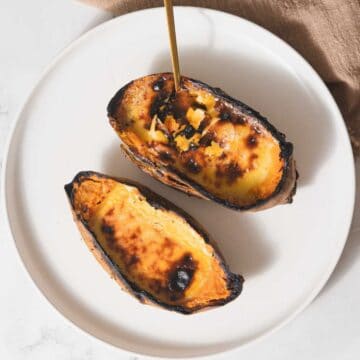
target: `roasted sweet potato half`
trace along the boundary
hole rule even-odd
[[[117,92],[108,105],[108,114],[110,122],[122,141],[122,147],[132,161],[146,172],[166,184],[192,195],[213,200],[236,210],[257,210],[271,207],[275,205],[290,202],[295,192],[297,175],[293,158],[293,145],[285,140],[285,136],[279,132],[260,114],[241,102],[229,96],[219,89],[211,87],[201,82],[184,77],[181,80],[181,90],[175,93],[172,73],[163,73],[148,76],[132,81]]]
[[[242,289],[243,278],[239,275],[231,273],[220,254],[210,243],[207,233],[187,214],[168,201],[144,187],[128,180],[112,178],[95,172],[80,172],[70,184],[64,186],[70,201],[75,220],[87,245],[101,264],[119,284],[122,288],[126,289],[144,303],[155,303],[165,308],[187,314],[209,307],[225,304],[237,297]]]

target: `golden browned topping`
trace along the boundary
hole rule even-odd
[[[250,205],[273,194],[282,177],[284,165],[279,142],[269,131],[246,112],[242,112],[230,102],[218,97],[206,88],[186,78],[183,79],[182,88],[178,93],[174,93],[172,76],[168,74],[146,76],[134,81],[125,91],[119,107],[110,119],[112,124],[125,144],[139,155],[155,164],[169,166],[220,199],[242,206]]]

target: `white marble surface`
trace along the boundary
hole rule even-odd
[[[24,1],[0,0],[0,167],[2,163],[5,143],[10,127],[27,95],[46,64],[66,45],[87,30],[111,17],[111,15],[69,0],[38,0]],[[238,359],[297,360],[309,359],[346,360],[360,359],[360,207],[356,206],[351,233],[340,261],[335,271],[325,288],[313,303],[289,325],[260,342],[243,349],[230,356],[222,356],[218,358]],[[33,284],[21,265],[4,218],[4,210],[2,205],[0,217],[0,336],[0,359],[28,360],[96,360],[105,359],[110,360],[135,359],[135,357],[101,343],[81,332],[62,318],[47,302]],[[356,175],[360,176],[360,166],[358,161]]]

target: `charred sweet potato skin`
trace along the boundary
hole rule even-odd
[[[135,80],[120,89],[108,105],[108,115],[110,122],[122,141],[122,148],[131,160],[143,170],[164,183],[192,195],[207,199],[211,199],[227,207],[238,210],[259,210],[279,204],[290,202],[295,192],[297,175],[294,161],[292,144],[286,141],[285,136],[274,128],[263,116],[243,103],[227,95],[220,89],[211,87],[199,81],[182,77],[181,90],[175,94],[172,74],[165,73],[151,75]]]
[[[186,314],[190,314],[214,306],[223,305],[236,298],[242,290],[243,279],[240,275],[232,274],[220,254],[209,241],[208,235],[194,219],[173,204],[144,187],[131,181],[110,177],[97,173],[88,171],[79,173],[70,184],[65,185],[65,190],[69,199],[74,217],[85,242],[101,265],[121,287],[144,303],[156,304],[164,308]]]

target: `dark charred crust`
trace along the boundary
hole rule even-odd
[[[257,136],[255,134],[251,134],[247,137],[246,142],[246,146],[251,149],[256,148],[257,146]]]
[[[165,95],[161,93],[159,95],[155,96],[149,110],[150,117],[152,118],[159,113],[160,107],[163,105],[166,98],[166,93]]]
[[[209,131],[199,140],[199,144],[202,146],[206,146],[204,147],[210,146],[212,141],[215,140],[215,136],[214,133]]]
[[[194,109],[201,109],[205,111],[207,110],[207,107],[203,104],[201,104],[195,101],[192,106]]]
[[[123,131],[124,131],[131,126],[132,122],[132,120],[126,119],[125,119],[122,121],[117,122],[117,126],[118,130]]]
[[[124,94],[128,88],[133,82],[134,81],[131,81],[119,90],[113,97],[109,103],[107,107],[107,113],[109,117],[115,118],[118,106],[121,102]]]
[[[200,146],[194,143],[192,141],[189,146],[189,147],[188,151],[195,150]]]
[[[110,224],[108,223],[106,219],[105,218],[102,222],[101,226],[101,230],[104,235],[105,238],[108,245],[111,250],[116,251],[122,254],[122,255],[126,255],[123,251],[123,250],[117,243],[117,241],[115,235],[114,227]],[[124,258],[124,262],[128,265],[126,259],[127,258]]]
[[[102,225],[101,229],[103,233],[105,233],[107,235],[112,236],[114,235],[114,231],[113,227],[109,225],[108,225],[105,221]]]
[[[297,181],[296,181],[294,186],[288,198],[288,203],[292,203],[293,201],[293,197],[295,196],[297,189]],[[296,171],[296,180],[298,180],[299,176],[299,174],[297,170]]]
[[[165,81],[164,77],[161,77],[155,81],[152,86],[153,90],[155,91],[159,91],[163,89]]]
[[[224,111],[220,113],[220,119],[225,121],[230,120],[231,116],[231,114],[229,113],[230,112]]]
[[[167,162],[173,162],[174,160],[171,153],[167,151],[162,151],[160,152],[159,153],[159,157],[162,161]]]
[[[187,110],[191,107],[194,102],[194,100],[192,97],[188,96],[187,92],[181,91],[175,94],[173,98],[173,113],[176,118],[185,118]]]
[[[243,176],[243,172],[244,173],[240,167],[239,164],[233,162],[229,164],[226,169],[226,174],[229,185],[230,184],[234,183],[239,177]]]
[[[73,185],[74,181],[70,183],[65,185],[64,188],[65,191],[71,203],[73,203]]]
[[[227,181],[229,185],[233,184],[239,177],[243,176],[244,172],[236,162],[231,162],[231,163],[224,165],[217,165],[216,176],[220,178],[225,177],[226,177]]]
[[[197,130],[198,133],[202,133],[209,124],[210,123],[210,119],[206,117],[204,117],[206,118],[202,120],[200,124],[198,129]]]
[[[182,135],[186,137],[188,139],[190,139],[195,133],[196,132],[194,128],[189,124],[187,124],[185,128],[181,133],[180,131],[180,135]]]
[[[281,157],[285,159],[290,157],[293,153],[293,144],[289,142],[284,142],[280,144],[281,150]]]
[[[131,255],[129,260],[127,264],[130,267],[136,264],[140,261],[139,257],[134,254],[132,255]]]
[[[170,270],[168,277],[168,283],[167,287],[169,291],[176,294],[176,298],[179,298],[190,285],[195,271],[198,264],[192,258],[191,254],[185,254],[178,262],[173,265],[173,269]]]
[[[220,155],[219,159],[223,160],[227,158],[227,156],[226,152],[224,152]]]
[[[231,292],[231,294],[229,297],[229,301],[231,301],[237,297],[241,292],[243,287],[244,279],[242,276],[237,274],[231,273],[231,275],[229,277],[228,286],[228,290],[232,291]]]
[[[134,295],[139,301],[143,303],[147,300],[171,311],[175,311],[184,314],[191,314],[205,307],[201,305],[190,309],[186,307],[178,305],[170,305],[159,300],[149,293],[143,290],[133,282],[128,279],[122,272],[119,266],[114,262],[111,259],[104,249],[96,239],[95,235],[91,230],[87,222],[77,215],[77,219],[87,231],[90,236],[91,242],[91,248],[99,254],[101,259],[111,270],[114,276],[116,276],[126,289]],[[209,244],[209,239],[208,235],[196,221],[181,209],[176,206],[167,200],[156,194],[147,188],[137,183],[130,180],[103,175],[103,174],[91,171],[82,171],[75,176],[72,182],[64,186],[68,198],[73,210],[74,208],[74,196],[73,192],[75,183],[80,184],[83,180],[95,177],[114,180],[128,185],[137,187],[146,198],[146,199],[155,197],[159,198],[158,202],[166,209],[174,212],[185,219],[200,235]],[[219,300],[215,300],[207,304],[206,307],[217,306],[224,305],[239,296],[242,290],[244,280],[242,276],[231,272],[220,254],[214,254],[217,258],[227,277],[227,287],[231,294],[225,299]],[[141,259],[130,257],[128,264],[135,265]],[[185,259],[188,269],[194,265],[187,265],[192,262]]]
[[[172,103],[171,104],[172,99],[171,95],[167,95],[166,99],[165,96],[163,102],[159,108],[157,115],[159,119],[163,122],[164,122],[167,115],[170,115],[174,113],[174,107]]]
[[[194,174],[195,174],[199,173],[202,169],[201,165],[197,163],[195,159],[191,158],[190,158],[185,162],[185,166],[188,171]]]
[[[235,125],[242,125],[246,122],[243,116],[239,114],[234,113],[233,109],[227,106],[222,102],[218,100],[215,106],[216,110],[219,112],[220,116],[220,121],[233,123]]]
[[[245,124],[245,121],[243,117],[239,115],[237,116],[235,116],[231,118],[231,122],[234,124],[241,125]]]

